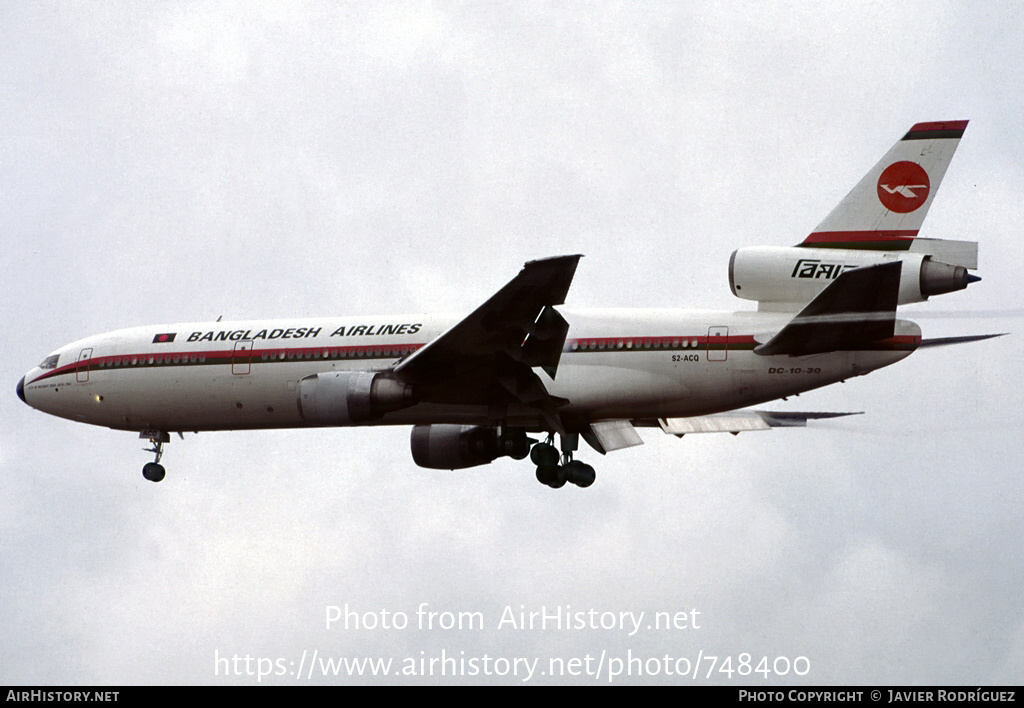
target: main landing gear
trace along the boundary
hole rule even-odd
[[[144,449],[155,454],[155,461],[144,465],[143,470],[143,476],[148,480],[154,482],[159,482],[164,479],[166,473],[164,467],[159,463],[163,453],[163,444],[170,442],[170,438],[169,433],[162,431],[145,431],[140,434],[140,438],[148,438],[153,447]]]
[[[578,447],[579,435],[575,433],[561,434],[561,456],[553,443],[554,435],[550,434],[545,442],[535,444],[530,453],[531,460],[537,465],[536,476],[539,482],[553,488],[561,488],[568,482],[583,488],[589,487],[596,480],[596,473],[593,467],[573,458],[573,453]]]

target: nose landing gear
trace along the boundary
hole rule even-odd
[[[593,467],[573,458],[573,453],[578,447],[578,433],[561,434],[561,456],[553,444],[554,434],[549,435],[545,442],[534,445],[530,453],[531,460],[537,465],[536,476],[539,482],[553,488],[561,488],[568,482],[583,488],[589,487],[596,480],[596,473]]]
[[[161,431],[144,431],[140,434],[140,438],[148,438],[153,447],[144,449],[155,454],[155,461],[144,465],[143,470],[143,476],[148,480],[154,482],[159,482],[164,479],[166,473],[164,467],[159,463],[163,453],[163,444],[170,442],[169,432]]]

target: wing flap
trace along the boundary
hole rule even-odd
[[[643,444],[643,441],[629,420],[608,420],[591,423],[589,431],[583,433],[584,440],[600,453],[605,454],[613,451]]]
[[[763,418],[754,411],[736,411],[732,412],[690,417],[659,419],[660,426],[664,432],[679,436],[684,434],[697,433],[730,432],[735,433],[754,430],[766,430],[771,427]]]
[[[542,367],[551,378],[555,378],[562,351],[569,328],[568,322],[552,306],[545,306],[534,324],[534,328],[527,336],[522,346],[523,362],[530,367]]]
[[[708,415],[678,418],[659,419],[658,424],[665,433],[680,436],[690,433],[702,433],[725,432],[736,434],[756,430],[766,430],[776,427],[805,427],[808,420],[827,419],[861,414],[863,412],[786,412],[751,410],[740,410]]]

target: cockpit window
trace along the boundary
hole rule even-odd
[[[47,357],[43,362],[39,364],[39,368],[44,369],[53,369],[57,367],[59,358],[59,354],[54,354]]]

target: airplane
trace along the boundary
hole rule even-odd
[[[456,470],[487,464],[500,457],[531,458],[538,481],[550,487],[591,486],[597,475],[592,466],[574,458],[581,438],[600,455],[643,443],[636,428],[659,428],[670,435],[746,431],[806,425],[807,421],[852,413],[764,411],[747,408],[863,375],[897,362],[919,348],[981,340],[998,334],[924,339],[919,325],[896,317],[897,306],[964,289],[977,280],[977,243],[921,238],[918,233],[968,121],[916,123],[803,242],[793,246],[746,247],[732,253],[727,271],[733,295],[757,303],[756,311],[721,312],[656,309],[574,309],[562,307],[582,255],[565,255],[526,262],[520,273],[467,316],[418,315],[164,324],[123,329],[78,340],[51,353],[17,383],[17,395],[32,408],[63,418],[133,432],[150,442],[155,459],[143,467],[144,478],[157,482],[166,476],[160,459],[172,433],[248,429],[410,424],[412,460],[423,468]]]

